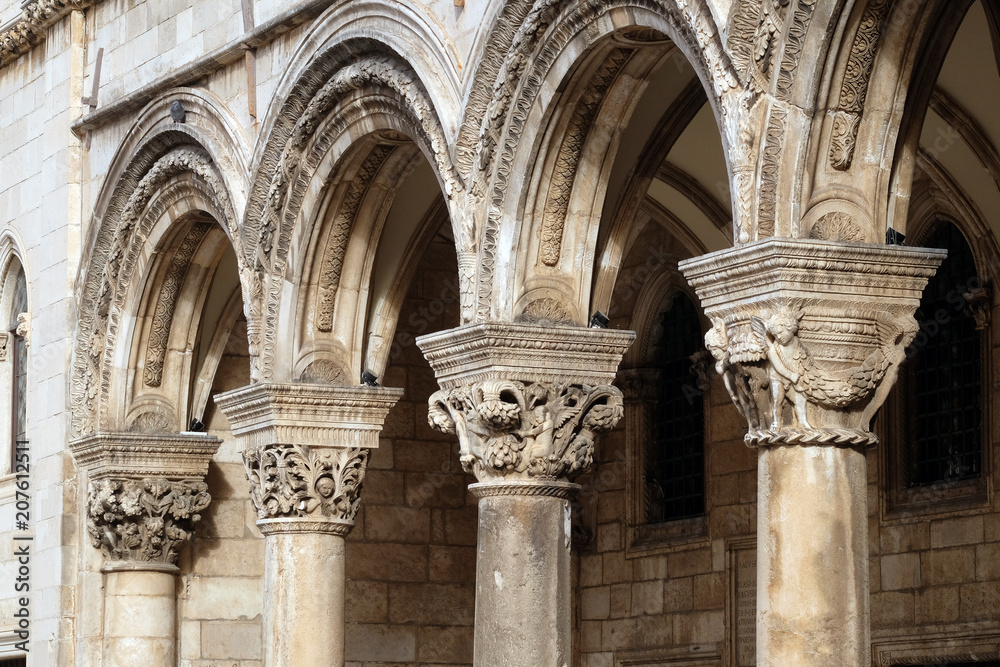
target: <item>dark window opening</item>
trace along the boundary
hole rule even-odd
[[[695,306],[685,294],[679,292],[662,318],[662,335],[657,344],[655,368],[657,372],[658,391],[652,414],[652,442],[648,444],[645,481],[647,523],[655,523],[702,515],[705,510],[704,447],[704,407],[701,392],[697,390],[692,372],[692,355],[703,349],[702,331]]]
[[[17,333],[19,323],[17,315],[27,311],[27,291],[23,272],[18,277],[11,305],[8,344],[8,353],[11,359],[11,415],[10,472],[17,471],[17,443],[26,441],[27,347],[25,338]]]
[[[915,318],[921,328],[907,352],[909,358],[907,380],[912,389],[912,401],[909,412],[912,416],[912,436],[907,459],[902,463],[908,486],[918,486],[976,478],[982,473],[981,423],[981,383],[982,367],[980,335],[973,317],[969,314],[964,296],[980,286],[971,250],[960,231],[953,224],[946,224],[925,243],[928,247],[947,248],[948,256],[926,288]]]
[[[14,657],[12,658],[0,658],[0,667],[26,667],[26,657]]]

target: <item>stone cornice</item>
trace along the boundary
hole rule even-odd
[[[207,473],[209,462],[221,443],[218,438],[204,434],[155,434],[116,432],[112,433],[104,432],[92,434],[71,442],[69,446],[77,465],[82,469],[87,470],[92,481],[109,478],[139,480],[147,478],[165,478],[174,480],[203,479]]]
[[[222,394],[215,398],[217,404],[230,421],[233,433],[240,441],[244,450],[275,445],[295,445],[313,447],[373,448],[378,446],[378,436],[387,413],[404,393],[399,388],[302,384],[258,383]]]
[[[889,301],[919,299],[924,286],[946,254],[945,250],[817,240],[771,238],[761,241],[680,262],[679,267],[689,283],[697,292],[707,313],[717,306],[743,300],[762,301],[772,297],[794,294],[803,298],[853,300],[860,292]]]
[[[32,0],[22,5],[21,15],[11,24],[4,27],[0,33],[0,68],[29,52],[44,34],[47,29],[72,11],[86,8],[93,4],[93,0]]]
[[[612,383],[622,356],[635,337],[633,331],[574,327],[542,327],[538,325],[490,322],[467,326],[419,337],[417,343],[430,364],[442,389],[451,389],[468,382],[501,379],[515,381],[599,385]]]

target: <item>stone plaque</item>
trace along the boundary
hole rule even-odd
[[[730,592],[729,612],[730,624],[730,645],[732,664],[738,667],[755,667],[756,663],[756,546],[753,541],[729,544]]]

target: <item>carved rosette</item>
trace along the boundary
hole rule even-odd
[[[771,239],[681,262],[680,268],[701,299],[713,326],[706,336],[706,345],[735,405],[748,424],[748,445],[801,444],[865,447],[877,443],[869,429],[870,421],[894,383],[898,369],[918,329],[914,316],[923,288],[946,254],[939,250],[798,239]]]
[[[625,350],[634,338],[633,332],[569,327],[544,327],[527,324],[490,323],[471,325],[419,338],[417,342],[435,370],[441,389],[429,398],[429,422],[433,429],[458,436],[462,468],[478,477],[480,493],[495,493],[498,486],[512,493],[568,493],[576,487],[568,483],[591,466],[596,434],[615,428],[623,414],[622,392],[610,384]]]
[[[402,390],[382,387],[260,383],[217,396],[216,402],[230,421],[234,435],[241,447],[252,499],[258,515],[258,526],[263,533],[318,532],[346,535],[354,525],[370,450],[378,446],[379,434],[388,411],[402,395]]]
[[[79,468],[87,472],[89,479],[86,519],[86,529],[94,547],[101,550],[105,559],[103,570],[128,569],[150,569],[176,571],[176,561],[183,544],[192,536],[196,525],[211,499],[204,481],[210,460],[220,445],[219,439],[203,434],[150,434],[114,432],[93,434],[70,443],[70,449]]]
[[[181,547],[193,534],[195,525],[201,518],[200,512],[207,508],[211,499],[205,483],[172,481],[166,479],[120,480],[106,478],[90,483],[88,494],[87,529],[93,546],[101,550],[109,563],[175,565]]]

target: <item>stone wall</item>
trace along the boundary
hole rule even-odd
[[[457,268],[453,246],[446,236],[439,234],[425,252],[403,305],[389,367],[379,383],[405,389],[405,395],[388,414],[379,447],[370,461],[356,526],[347,542],[347,660],[350,667],[374,667],[385,664],[472,664],[477,519],[475,501],[466,488],[475,479],[461,471],[455,438],[432,430],[427,424],[427,397],[438,388],[434,375],[412,339],[416,336],[458,325]]]

